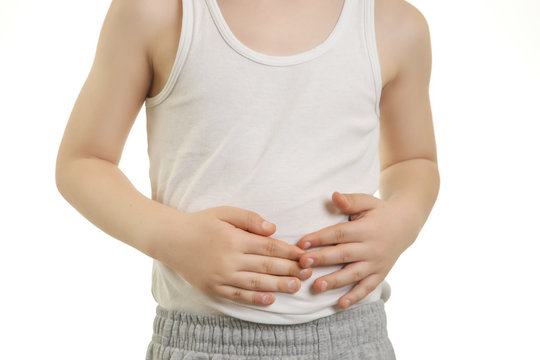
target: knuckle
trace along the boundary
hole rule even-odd
[[[350,262],[351,258],[351,256],[347,249],[342,247],[340,250],[339,254],[340,262],[342,263],[346,263]]]
[[[341,243],[344,241],[345,235],[344,231],[339,227],[334,230],[335,243]]]
[[[270,259],[263,261],[262,265],[263,267],[263,271],[266,273],[272,273],[272,271],[274,267],[274,261]]]
[[[357,270],[353,272],[353,281],[357,282],[361,280],[362,280],[362,273],[359,271]]]
[[[255,276],[250,279],[250,288],[255,290],[259,290],[261,287],[261,280],[260,276]]]
[[[278,243],[277,245],[277,240],[270,238],[267,239],[265,246],[265,250],[268,255],[274,255],[276,254]]]
[[[231,296],[232,299],[236,301],[237,301],[241,300],[242,296],[242,291],[239,289],[233,289]]]

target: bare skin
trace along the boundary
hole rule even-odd
[[[366,233],[357,220],[354,227],[338,231],[321,229],[320,233],[307,235],[295,246],[270,237],[277,227],[262,228],[263,220],[259,215],[243,209],[221,207],[187,214],[147,198],[135,189],[118,167],[124,144],[135,119],[147,96],[155,96],[163,89],[173,65],[181,29],[181,0],[113,0],[103,26],[93,66],[73,109],[58,153],[56,177],[59,191],[85,217],[105,232],[148,255],[166,263],[206,293],[256,305],[268,305],[275,300],[273,291],[296,293],[302,280],[312,276],[304,246],[309,238],[312,247],[319,243],[355,242],[355,234]],[[351,193],[348,205],[338,194],[333,197],[338,207],[346,212],[372,211],[372,216],[363,216],[375,222],[399,217],[404,225],[381,231],[388,240],[403,232],[407,233],[397,242],[381,241],[392,256],[379,256],[381,251],[373,251],[384,265],[372,271],[364,266],[361,272],[369,279],[340,299],[340,306],[345,307],[345,301],[357,302],[384,277],[399,256],[412,242],[428,215],[438,191],[438,173],[428,90],[431,60],[427,25],[419,11],[403,0],[377,0],[375,9],[377,41],[384,89],[381,101],[381,182],[380,191],[383,203],[365,205]],[[342,8],[343,0],[300,0],[293,2],[286,0],[217,0],[229,26],[239,40],[252,49],[272,55],[290,55],[307,50],[322,42],[333,29]],[[335,246],[308,254],[316,259],[313,266],[343,262],[343,256],[335,256],[335,252],[344,250]],[[326,276],[332,287],[339,287],[358,280],[359,269],[343,269],[341,274],[335,273]],[[242,240],[221,242],[219,252],[228,256],[208,258],[203,265],[192,252],[215,248],[211,238]],[[346,259],[350,262],[361,258],[358,245]],[[321,292],[321,279],[313,285]],[[240,265],[253,272],[239,271]]]

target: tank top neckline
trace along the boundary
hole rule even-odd
[[[282,56],[265,54],[252,49],[247,46],[236,37],[228,25],[216,0],[205,0],[215,23],[219,31],[229,46],[239,53],[247,58],[259,63],[274,66],[283,66],[299,64],[315,58],[329,50],[339,37],[345,27],[350,10],[352,0],[345,0],[339,17],[332,31],[326,39],[318,45],[308,50],[295,54]]]

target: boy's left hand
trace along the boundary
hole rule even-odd
[[[322,265],[331,265],[347,263],[342,269],[315,280],[313,287],[319,292],[341,287],[358,282],[350,291],[338,300],[339,306],[344,309],[356,303],[361,300],[372,291],[383,281],[399,257],[415,240],[420,230],[417,224],[413,221],[408,220],[409,216],[406,209],[401,208],[394,204],[367,194],[342,194],[335,192],[332,197],[333,202],[344,214],[350,214],[350,221],[330,226],[304,236],[296,245],[302,249],[324,246],[320,249],[307,252],[300,257],[299,262],[301,267],[306,268]],[[312,264],[308,262],[310,258],[314,260]]]

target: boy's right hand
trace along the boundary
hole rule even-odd
[[[188,282],[208,295],[217,296],[252,305],[269,305],[275,301],[274,291],[294,293],[300,289],[300,279],[304,280],[312,276],[312,269],[302,269],[297,261],[305,251],[294,245],[267,236],[277,231],[274,224],[268,223],[265,227],[263,218],[254,212],[232,206],[222,206],[191,213],[183,213],[181,227],[176,227],[181,234],[159,245],[159,254],[156,258],[166,264],[181,275]]]

